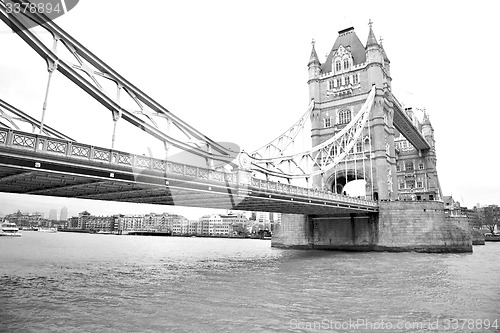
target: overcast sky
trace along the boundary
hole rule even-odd
[[[497,138],[500,115],[497,99],[500,70],[495,60],[500,51],[498,40],[497,11],[494,1],[355,1],[174,1],[82,0],[73,10],[56,20],[57,24],[124,77],[176,115],[214,140],[237,143],[244,150],[250,151],[269,141],[292,125],[306,110],[308,103],[307,68],[313,37],[321,63],[334,43],[339,30],[352,26],[362,42],[366,43],[370,18],[376,38],[383,37],[383,44],[391,63],[393,93],[403,105],[427,109],[435,130],[439,175],[443,193],[467,205],[500,203],[500,178],[496,173],[498,154],[493,145]],[[47,77],[45,62],[17,36],[0,22],[0,97],[40,119]],[[79,141],[100,146],[110,146],[111,113],[89,98],[61,74],[56,72],[48,101],[47,123]],[[89,202],[65,199],[54,199],[0,194],[0,212],[6,213],[31,207],[47,212],[51,208],[69,207],[70,215],[86,209],[95,214],[159,211],[175,211],[170,207],[159,207]],[[117,130],[122,149],[130,148],[133,138],[125,125]],[[187,217],[196,218],[207,210],[181,210]]]

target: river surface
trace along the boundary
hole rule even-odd
[[[483,332],[500,331],[500,243],[488,243],[483,246],[474,246],[473,254],[370,253],[286,250],[271,248],[268,240],[132,236],[65,233],[48,233],[25,231],[20,238],[0,237],[0,332],[321,332]]]

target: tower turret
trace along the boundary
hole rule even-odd
[[[422,133],[427,141],[431,146],[433,148],[435,148],[434,131],[433,127],[430,121],[429,116],[425,110],[424,111],[424,116],[422,122]]]
[[[387,76],[387,82],[389,86],[390,88],[391,86],[391,82],[392,80],[390,70],[390,61],[383,47],[382,41],[384,40],[380,36],[379,43],[383,58],[383,65],[385,72]]]
[[[320,97],[320,86],[319,77],[321,73],[321,64],[318,58],[315,48],[315,43],[314,38],[311,43],[312,44],[312,48],[309,62],[308,63],[308,70],[309,78],[308,82],[309,88],[309,96],[310,100],[315,99],[313,100],[319,101]]]
[[[368,69],[368,81],[370,87],[373,83],[379,88],[383,88],[384,78],[382,67],[383,67],[384,61],[382,50],[380,46],[377,41],[372,29],[373,22],[370,19],[369,24],[369,33],[366,45],[366,58]]]

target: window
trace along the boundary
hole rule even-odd
[[[370,140],[367,136],[364,141],[364,151],[368,151],[366,152],[370,151]]]
[[[405,187],[405,183],[403,182],[401,183],[399,183],[399,189],[404,189]]]
[[[407,181],[406,182],[406,188],[412,189],[415,188],[415,181],[413,180],[409,180]]]
[[[328,118],[324,118],[324,126],[325,128],[330,127],[331,127],[331,120],[328,116]]]
[[[424,168],[424,163],[419,163],[419,170],[423,170]]]
[[[356,151],[357,153],[361,153],[363,151],[363,147],[362,142],[358,141],[356,144]]]
[[[328,83],[328,89],[330,89],[330,90],[334,88],[334,82],[333,80],[329,80]]]
[[[337,84],[338,87],[342,85],[342,83],[341,78],[337,78],[336,80]]]
[[[354,74],[353,77],[353,84],[357,84],[359,80],[358,78],[358,74]]]
[[[344,69],[348,69],[349,67],[349,60],[348,59],[344,59]]]
[[[413,171],[414,169],[414,167],[413,162],[405,162],[405,170],[408,171]]]
[[[336,63],[336,71],[340,71],[341,69],[341,63],[342,62],[338,61]]]
[[[401,171],[401,168],[399,164],[396,164],[396,170],[397,172]]]
[[[351,111],[349,110],[340,110],[338,114],[338,123],[341,124],[346,124],[350,122],[351,120]]]
[[[421,181],[417,181],[417,188],[423,188],[423,182]]]
[[[338,154],[338,147],[334,145],[334,147],[333,145],[330,151],[330,156],[334,157],[335,156]]]
[[[345,78],[345,84],[348,85],[350,84],[350,78],[351,77],[347,76]]]

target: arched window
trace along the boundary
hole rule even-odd
[[[349,67],[349,60],[348,59],[344,59],[344,69],[348,69]]]
[[[351,111],[349,110],[340,110],[338,114],[338,124],[346,124],[350,122],[351,120]]]
[[[336,61],[336,71],[340,71],[341,69],[341,62],[340,61]]]
[[[370,140],[367,136],[364,141],[364,151],[366,152],[370,151],[371,147],[370,149]]]

